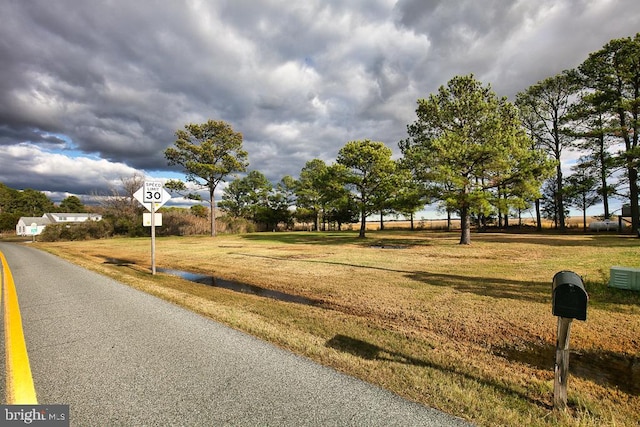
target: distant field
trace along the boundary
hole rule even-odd
[[[316,305],[286,302],[194,283],[164,274],[150,276],[150,238],[34,244],[58,255],[330,366],[386,388],[405,397],[463,417],[480,425],[535,426],[636,426],[640,420],[640,293],[607,288],[609,269],[612,265],[640,267],[640,240],[615,234],[585,235],[473,233],[471,246],[458,246],[459,233],[427,231],[369,231],[367,239],[358,239],[356,232],[307,233],[299,232],[160,238],[157,242],[157,266],[200,273],[307,298]],[[554,350],[557,319],[551,313],[551,278],[559,270],[572,270],[583,277],[590,296],[587,322],[572,322],[568,412],[552,411]]]
[[[447,227],[447,219],[414,218],[414,229],[419,230],[445,230]],[[523,216],[522,221],[512,218],[509,219],[509,225],[511,229],[517,231],[519,227],[526,231],[534,229],[536,224],[534,218],[530,216]],[[411,229],[411,221],[407,220],[386,219],[383,224],[385,230],[407,229]],[[583,218],[580,216],[573,216],[566,218],[565,222],[569,230],[576,231],[582,231],[583,227]],[[368,230],[381,230],[380,220],[368,220],[366,226]],[[554,228],[554,224],[552,220],[546,219],[541,220],[543,230],[550,230]],[[353,230],[359,230],[360,223],[342,225],[342,230],[348,231]],[[460,219],[452,219],[451,224],[452,231],[460,228]],[[589,216],[586,218],[587,228],[591,222],[597,221],[601,221],[601,218]],[[612,220],[617,224],[617,217]],[[625,222],[623,227],[628,226]],[[305,227],[300,226],[301,229]]]

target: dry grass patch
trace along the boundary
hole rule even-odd
[[[640,402],[640,295],[606,287],[610,265],[640,266],[638,239],[621,236],[584,236],[476,234],[472,246],[459,246],[457,234],[393,232],[370,232],[367,239],[358,239],[356,233],[262,233],[215,237],[162,238],[157,241],[157,266],[197,272],[305,297],[321,302],[319,307],[283,302],[198,284],[162,274],[152,277],[149,273],[150,254],[149,239],[119,239],[85,242],[37,244],[42,248],[303,355],[389,389],[405,397],[463,417],[482,425],[565,425],[569,426],[637,425]],[[573,270],[584,278],[590,297],[588,322],[573,322],[569,412],[561,413],[551,411],[556,318],[551,315],[551,279],[557,270]]]

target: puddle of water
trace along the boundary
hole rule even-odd
[[[246,293],[281,301],[290,302],[312,306],[320,306],[322,302],[300,296],[246,284],[226,280],[208,275],[177,270],[161,268],[157,268],[157,271],[163,273],[179,277],[186,280],[197,283],[226,289],[238,292]]]
[[[634,395],[640,395],[640,359],[611,352],[597,352],[580,353],[571,351],[569,358],[569,370],[570,374],[602,384],[618,388],[622,391]],[[555,346],[536,347],[528,349],[502,348],[495,350],[494,354],[542,369],[553,371],[555,360]]]
[[[105,258],[104,264],[110,264],[118,266],[129,266],[135,264],[135,263],[136,262],[127,260],[115,258]]]

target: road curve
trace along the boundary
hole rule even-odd
[[[14,277],[21,309],[24,329],[38,401],[42,404],[69,404],[72,426],[174,426],[464,426],[469,424],[460,419],[406,400],[379,388],[342,374],[164,301],[25,245],[0,243]]]

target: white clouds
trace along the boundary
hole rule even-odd
[[[285,141],[294,141],[300,137],[300,129],[294,124],[289,124],[283,123],[281,124],[268,124],[264,130],[266,134],[272,137],[269,139],[279,139]]]
[[[118,186],[121,178],[133,176],[136,170],[122,163],[112,163],[103,159],[93,159],[86,157],[70,157],[63,154],[45,151],[33,145],[24,143],[11,146],[0,146],[0,182],[17,189],[32,188],[41,188],[53,191],[81,194],[104,193],[105,189]],[[29,176],[24,176],[26,171]]]
[[[289,110],[292,115],[306,114],[308,116],[312,116],[318,112],[317,107],[321,105],[316,99],[314,106],[314,98],[318,98],[316,94],[320,89],[320,77],[314,69],[299,61],[290,60],[276,66],[271,70],[264,73],[261,77],[262,84],[258,87],[256,87],[257,95],[263,99],[271,99],[272,106],[276,106],[279,111]]]

